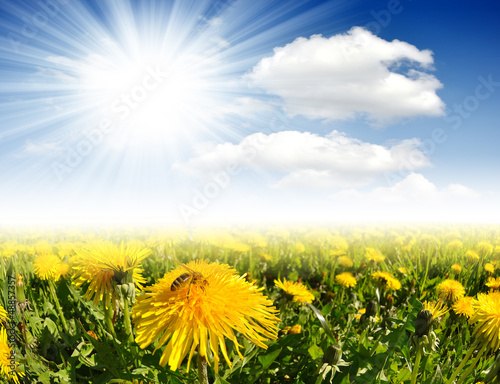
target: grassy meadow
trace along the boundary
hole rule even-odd
[[[500,383],[500,226],[375,226],[342,227],[281,227],[204,229],[189,231],[170,228],[77,230],[65,228],[57,230],[3,229],[0,233],[0,279],[3,284],[0,342],[2,352],[0,380],[7,383],[279,383],[365,383],[444,384]]]

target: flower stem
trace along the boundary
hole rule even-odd
[[[198,372],[199,382],[202,384],[209,384],[208,377],[207,364],[206,357],[199,354],[198,357]]]
[[[113,337],[116,338],[116,335],[112,319],[113,315],[113,310],[111,305],[106,306],[106,304],[104,304],[104,316],[106,325],[108,329],[108,330]]]
[[[461,372],[466,363],[469,359],[474,351],[478,343],[477,339],[471,346],[468,351],[466,355],[458,367],[453,373],[451,377],[444,383],[446,384],[451,384],[459,373]]]
[[[51,295],[57,310],[64,332],[69,335],[69,329],[61,306],[56,293],[54,282],[52,279],[48,279],[49,289]]]
[[[123,305],[124,313],[124,325],[125,331],[128,336],[128,340],[129,342],[133,342],[134,340],[130,318],[130,317],[128,301],[125,297],[124,302],[124,307]]]
[[[457,383],[458,384],[462,384],[466,379],[474,368],[475,368],[478,361],[481,357],[487,348],[488,344],[489,343],[485,343],[484,345],[473,360],[472,361],[469,367],[465,372],[464,374],[460,376],[460,378]]]
[[[415,384],[419,369],[422,353],[422,349],[423,347],[419,345],[417,348],[417,351],[416,358],[412,373],[411,380],[411,384]]]

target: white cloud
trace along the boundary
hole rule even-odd
[[[275,48],[273,56],[262,59],[246,77],[254,85],[263,89],[268,93],[281,97],[285,111],[291,116],[301,115],[314,119],[343,120],[362,116],[375,125],[391,123],[416,116],[438,116],[444,114],[444,104],[435,91],[443,86],[437,78],[423,71],[432,69],[433,59],[431,50],[420,50],[411,44],[397,40],[389,42],[358,26],[345,33],[326,38],[320,35],[313,35],[309,39],[301,37],[286,46]]]
[[[202,179],[211,173],[223,170],[235,166],[277,173],[279,179],[272,187],[277,188],[346,188],[366,185],[372,182],[374,178],[389,172],[398,172],[402,169],[409,170],[417,170],[431,165],[426,155],[419,149],[420,141],[416,139],[405,140],[386,146],[368,143],[349,137],[342,133],[335,131],[324,137],[308,132],[284,131],[268,135],[261,133],[252,134],[244,139],[238,144],[226,143],[206,147],[195,157],[184,163],[174,163],[174,169]]]
[[[352,189],[339,191],[333,195],[334,199],[353,201],[362,201],[366,205],[372,205],[385,204],[389,205],[400,204],[414,209],[421,204],[440,204],[444,203],[448,204],[458,200],[466,200],[477,199],[480,195],[479,193],[470,188],[460,184],[451,184],[443,188],[439,188],[419,173],[411,173],[402,180],[389,187],[380,187],[368,192],[361,192]]]
[[[237,98],[230,104],[223,105],[214,111],[214,114],[219,117],[227,115],[237,115],[242,117],[249,118],[255,117],[262,113],[268,113],[273,111],[272,107],[267,103],[261,100],[249,97],[240,97],[242,98]]]
[[[35,143],[28,141],[19,157],[28,156],[35,155],[33,156],[44,155],[55,156],[59,154],[62,150],[61,143],[56,141],[43,141]]]

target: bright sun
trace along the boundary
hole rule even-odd
[[[171,140],[174,136],[187,133],[191,134],[207,125],[218,102],[213,90],[216,86],[217,72],[214,59],[198,55],[183,54],[174,60],[158,58],[130,60],[122,55],[111,57],[92,55],[80,67],[82,90],[87,102],[92,104],[104,116],[121,128],[122,135],[121,140],[127,140],[129,145],[160,140]]]

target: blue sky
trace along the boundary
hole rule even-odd
[[[34,1],[0,1],[0,219],[5,222],[33,220],[108,221],[164,221],[192,225],[214,221],[239,222],[383,220],[498,222],[500,187],[498,173],[500,136],[497,119],[500,96],[499,4],[494,1],[298,1],[110,1],[43,0]]]

